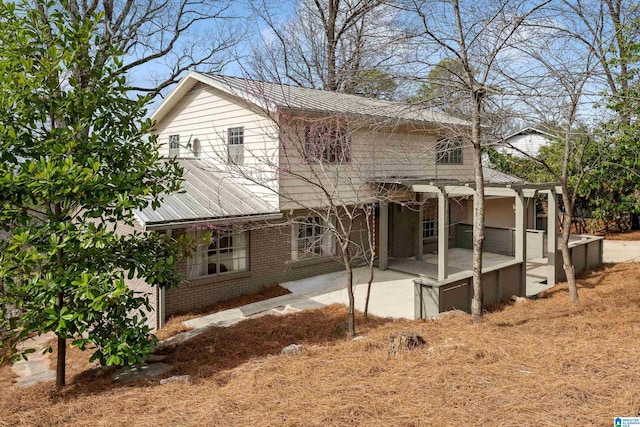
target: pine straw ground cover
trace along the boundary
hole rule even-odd
[[[11,385],[5,367],[0,373],[0,418],[6,425],[158,426],[277,426],[286,425],[315,426],[359,425],[374,426],[462,425],[511,426],[572,425],[611,425],[614,416],[635,416],[640,408],[640,264],[612,264],[580,280],[580,304],[568,305],[566,284],[549,291],[547,298],[506,306],[486,315],[481,325],[474,325],[466,314],[451,315],[435,321],[395,321],[387,319],[359,320],[358,325],[366,340],[352,341],[336,335],[336,327],[345,319],[345,308],[336,306],[284,316],[266,316],[249,320],[229,328],[214,329],[167,352],[173,375],[190,374],[190,383],[172,383],[161,387],[156,380],[116,385],[111,380],[111,371],[72,369],[70,385],[61,394],[53,394],[51,383],[20,391]],[[403,331],[417,332],[429,342],[427,347],[394,356],[388,356],[388,335]],[[280,356],[281,348],[293,342],[306,345],[302,355]]]
[[[640,230],[631,231],[618,233],[610,233],[604,235],[607,240],[615,240],[632,241],[636,241],[640,240]]]
[[[289,294],[291,293],[289,290],[279,285],[266,287],[257,292],[243,295],[216,303],[198,310],[181,313],[175,315],[168,319],[164,326],[157,331],[156,335],[160,340],[164,340],[179,333],[193,329],[184,325],[183,322],[199,317],[257,302]]]

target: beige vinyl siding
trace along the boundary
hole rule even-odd
[[[487,197],[485,204],[485,226],[489,227],[508,228],[515,228],[515,197]],[[535,226],[535,200],[532,198],[525,199],[527,211],[527,228],[532,230]],[[473,224],[473,205],[472,198],[468,200],[469,205],[467,211],[467,216],[466,220],[468,224]]]
[[[193,153],[185,148],[189,140],[192,145],[197,138],[200,142],[201,152],[199,157],[231,171],[235,168],[227,168],[227,143],[228,129],[240,127],[244,128],[244,160],[241,171],[255,180],[263,183],[273,190],[277,190],[278,143],[278,132],[274,122],[264,113],[251,108],[233,97],[210,87],[202,83],[198,83],[157,123],[155,132],[158,136],[161,156],[168,157],[169,135],[180,135],[180,158],[193,158]],[[252,189],[258,194],[269,194],[262,185],[254,185]]]
[[[372,194],[369,182],[376,180],[394,178],[442,178],[459,179],[463,176],[473,179],[473,164],[472,153],[469,147],[464,148],[463,165],[436,165],[436,131],[419,131],[403,128],[392,130],[388,128],[379,129],[363,128],[352,131],[351,161],[347,165],[311,164],[302,158],[300,148],[291,149],[293,145],[301,144],[304,138],[301,130],[289,129],[284,132],[283,139],[287,148],[280,150],[280,161],[284,170],[280,178],[281,197],[280,201],[282,209],[293,209],[301,207],[319,207],[327,204],[327,198],[322,189],[306,181],[322,182],[325,189],[329,190],[335,201],[348,204],[366,202]]]

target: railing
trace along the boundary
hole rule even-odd
[[[509,256],[515,256],[515,228],[503,227],[485,227],[484,251]],[[527,229],[527,241],[526,245],[527,255],[527,259],[532,259],[543,258],[547,256],[546,233],[544,230],[539,230]],[[455,246],[461,248],[468,249],[472,249],[472,224],[456,224],[456,237]]]
[[[460,310],[470,312],[473,295],[473,279],[471,271],[459,272],[445,280],[439,281],[423,277],[414,279],[414,309],[416,318],[432,318],[445,311],[454,310]],[[526,291],[525,275],[523,271],[525,264],[520,261],[510,261],[483,269],[482,276],[484,295],[484,306],[488,306],[497,302],[509,300],[513,295],[523,296]]]

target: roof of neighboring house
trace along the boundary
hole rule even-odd
[[[134,212],[144,227],[164,225],[180,222],[201,222],[213,220],[237,219],[243,217],[252,217],[279,214],[276,204],[272,204],[269,197],[257,197],[255,191],[251,190],[249,181],[243,178],[233,177],[227,172],[220,171],[212,162],[207,160],[191,159],[177,159],[178,163],[184,168],[183,192],[165,195],[161,206],[154,210],[150,207]]]
[[[430,110],[420,106],[397,102],[368,98],[360,96],[334,92],[259,81],[249,79],[194,72],[189,72],[154,113],[150,117],[157,122],[170,110],[180,98],[198,82],[204,83],[214,88],[253,104],[263,109],[267,112],[282,110],[311,113],[334,114],[369,117],[402,123],[439,124],[454,126],[469,126],[467,121]]]
[[[529,135],[533,134],[542,135],[551,138],[555,138],[553,135],[547,132],[541,130],[534,127],[526,127],[509,135],[504,137],[503,140],[507,140],[513,137],[521,135]]]

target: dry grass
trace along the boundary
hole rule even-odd
[[[321,426],[354,425],[381,426],[454,425],[529,426],[552,425],[610,425],[615,415],[634,416],[640,408],[640,345],[640,264],[619,264],[606,267],[580,280],[580,305],[568,305],[566,284],[555,287],[546,298],[510,306],[486,315],[481,325],[474,325],[467,315],[452,315],[436,321],[395,321],[384,319],[359,320],[360,331],[367,339],[354,342],[336,334],[336,328],[344,319],[345,309],[337,305],[287,316],[264,316],[227,328],[215,328],[189,342],[166,352],[174,374],[191,374],[192,382],[159,386],[156,380],[115,386],[111,381],[111,373],[98,370],[77,373],[64,393],[53,395],[51,383],[22,391],[7,383],[4,368],[0,368],[0,386],[4,392],[0,404],[0,419],[9,425],[87,425],[186,426],[219,425],[275,426],[288,425]],[[427,347],[397,356],[387,355],[388,335],[407,330],[419,333],[429,342]],[[302,355],[280,356],[281,347],[295,342],[306,345]]]
[[[199,317],[257,302],[289,294],[291,293],[289,290],[279,285],[267,287],[258,292],[244,295],[218,302],[212,305],[193,311],[177,314],[169,318],[163,327],[158,330],[155,334],[159,340],[164,340],[179,333],[193,329],[184,325],[183,322]]]
[[[636,230],[634,231],[615,233],[611,233],[605,234],[605,238],[608,240],[612,240],[633,241],[640,240],[640,230]]]

